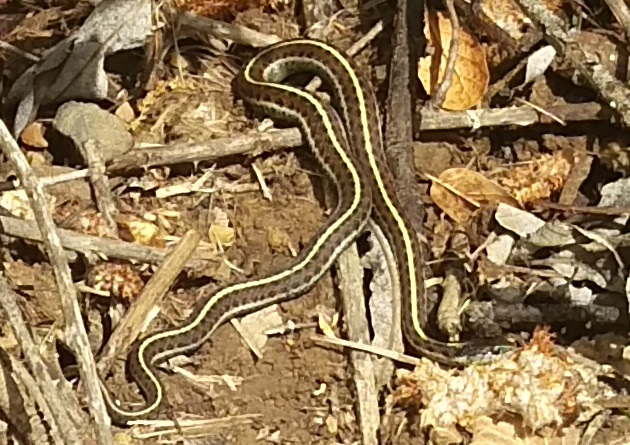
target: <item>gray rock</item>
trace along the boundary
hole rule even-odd
[[[88,140],[94,140],[101,147],[103,160],[108,161],[127,152],[133,145],[133,137],[127,130],[123,121],[116,116],[102,109],[98,105],[90,103],[83,103],[71,101],[60,106],[53,121],[53,127],[59,132],[72,140],[78,153],[82,152],[79,148]]]

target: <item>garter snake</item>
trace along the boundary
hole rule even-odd
[[[428,337],[423,330],[419,311],[423,290],[420,244],[398,200],[383,149],[379,113],[371,85],[358,72],[351,61],[335,48],[323,42],[305,39],[294,39],[272,45],[261,51],[246,64],[236,77],[235,84],[237,93],[250,107],[271,117],[300,127],[305,139],[337,190],[337,206],[325,225],[316,233],[312,240],[285,269],[267,276],[226,286],[203,298],[187,320],[177,327],[157,332],[136,342],[128,357],[128,370],[144,395],[146,404],[134,412],[120,408],[103,385],[104,394],[113,422],[121,424],[154,416],[164,399],[163,387],[155,371],[157,365],[175,356],[195,351],[226,321],[269,305],[293,299],[309,291],[361,232],[371,215],[381,227],[393,249],[402,294],[403,314],[403,334],[414,351],[446,364],[463,365],[472,359],[465,352],[465,345],[441,343]],[[302,89],[283,84],[289,76],[305,72],[320,76],[329,86],[340,112],[327,103]]]

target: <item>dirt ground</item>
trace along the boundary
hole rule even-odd
[[[343,352],[317,346],[308,339],[315,329],[307,327],[292,334],[271,337],[263,350],[264,356],[260,361],[244,343],[234,327],[228,324],[219,329],[211,341],[192,357],[193,366],[185,368],[198,376],[226,375],[240,382],[233,391],[225,384],[198,385],[178,375],[170,375],[165,378],[167,395],[174,411],[210,418],[248,414],[258,415],[251,424],[241,425],[235,419],[233,427],[228,419],[226,427],[217,429],[217,444],[220,437],[225,443],[252,444],[257,439],[272,439],[278,443],[351,443],[355,439],[352,397],[347,376],[347,363]],[[266,178],[273,198],[271,203],[256,192],[220,199],[218,205],[227,211],[231,221],[236,221],[238,237],[236,249],[229,249],[226,257],[234,260],[233,250],[238,250],[239,264],[244,267],[246,276],[257,276],[278,268],[290,257],[289,245],[299,249],[325,220],[322,209],[310,190],[304,191],[291,184],[309,179],[306,172],[296,170],[291,177],[275,178],[272,174]],[[300,323],[316,321],[318,313],[331,314],[337,310],[331,277],[327,276],[309,295],[282,305],[283,320]],[[168,298],[164,305],[167,309],[164,316],[174,321],[199,294],[195,288]],[[337,431],[329,432],[325,423],[331,415],[339,425]],[[270,243],[270,237],[279,235],[283,242],[279,245]],[[279,155],[279,164],[286,163],[287,155]]]

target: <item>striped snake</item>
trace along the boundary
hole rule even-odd
[[[250,107],[268,116],[298,127],[336,190],[336,207],[330,217],[309,243],[284,269],[259,278],[228,285],[204,297],[188,318],[179,326],[156,332],[136,342],[128,356],[128,369],[145,397],[147,403],[139,410],[129,411],[118,406],[103,385],[103,390],[110,414],[115,423],[125,425],[128,421],[148,418],[155,415],[165,398],[162,385],[155,370],[156,366],[177,355],[192,353],[211,337],[218,327],[229,320],[277,303],[288,301],[308,292],[331,267],[338,257],[361,234],[370,216],[379,225],[392,249],[395,263],[390,269],[397,271],[397,279],[402,298],[402,317],[403,335],[414,352],[448,365],[461,366],[477,359],[474,355],[493,352],[489,347],[472,344],[444,343],[431,339],[423,330],[420,311],[423,295],[422,250],[414,230],[397,196],[392,175],[388,168],[383,147],[379,111],[371,85],[339,50],[326,43],[308,39],[293,39],[272,45],[263,50],[249,61],[238,74],[235,83],[237,93]],[[283,83],[290,75],[308,73],[319,76],[330,87],[336,108],[306,91]]]

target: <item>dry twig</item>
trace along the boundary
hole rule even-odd
[[[106,257],[152,264],[160,264],[168,253],[167,249],[157,248],[119,240],[112,240],[89,235],[85,235],[59,228],[58,233],[63,247],[86,255],[97,254]],[[0,216],[0,233],[17,238],[38,242],[42,242],[42,238],[36,223],[11,217]],[[206,261],[215,261],[219,258],[213,253],[206,253],[202,251],[197,251],[186,265],[187,268],[196,269],[208,266]]]
[[[53,220],[47,209],[47,201],[42,187],[25,157],[4,123],[0,121],[0,147],[15,169],[17,175],[27,194],[49,258],[57,283],[66,325],[66,341],[76,355],[81,378],[86,387],[89,409],[94,419],[97,440],[103,445],[112,443],[112,437],[109,428],[110,422],[106,412],[103,397],[98,382],[95,364],[79,308],[76,291],[72,279],[69,267]]]
[[[363,276],[361,263],[356,246],[354,244],[341,255],[337,261],[340,291],[342,296],[343,312],[345,316],[348,339],[359,343],[370,344],[369,328],[366,316],[366,309],[363,291]],[[354,374],[353,378],[357,395],[357,402],[358,418],[362,436],[362,443],[369,445],[378,443],[377,431],[380,424],[378,396],[378,390],[376,386],[374,367],[370,356],[364,353],[355,351],[350,354],[350,358]]]
[[[97,207],[104,221],[108,236],[111,238],[118,238],[118,231],[115,217],[118,212],[111,195],[109,182],[105,173],[106,169],[101,155],[102,149],[96,141],[90,140],[80,146],[84,160],[89,168],[90,179]]]
[[[438,86],[433,93],[432,104],[435,109],[441,108],[448,92],[452,85],[455,68],[459,52],[459,48],[461,39],[461,29],[458,16],[454,6],[453,0],[446,0],[446,4],[449,15],[452,30],[450,43],[449,44],[449,52],[443,78]]]
[[[589,55],[580,46],[565,30],[569,27],[557,16],[552,13],[544,3],[537,0],[516,0],[516,2],[527,16],[536,24],[543,29],[547,38],[560,54],[564,55],[571,67],[587,80],[589,85],[606,101],[608,105],[619,113],[625,126],[630,126],[630,92],[626,86],[616,78],[598,61],[597,57]]]
[[[222,40],[226,39],[237,44],[249,45],[256,48],[265,47],[281,40],[276,36],[255,31],[244,26],[235,24],[231,24],[199,16],[193,13],[185,11],[179,11],[177,15],[177,25],[183,30],[192,30],[204,36],[211,36]]]
[[[39,349],[32,338],[27,325],[23,318],[22,313],[17,303],[17,295],[9,287],[4,277],[0,277],[0,301],[15,337],[16,338],[31,371],[32,375],[37,376],[37,386],[32,386],[28,389],[39,405],[47,420],[53,428],[57,428],[65,443],[78,443],[78,429],[82,422],[78,407],[62,402],[64,398],[60,393],[48,372],[47,367],[39,353]]]
[[[124,317],[116,327],[99,360],[99,371],[104,374],[117,356],[126,352],[128,348],[135,340],[147,324],[147,319],[154,308],[159,306],[159,302],[166,294],[170,287],[194,252],[200,240],[199,234],[195,230],[190,230],[182,237],[177,245],[168,255],[144,288],[142,292],[126,312]]]

